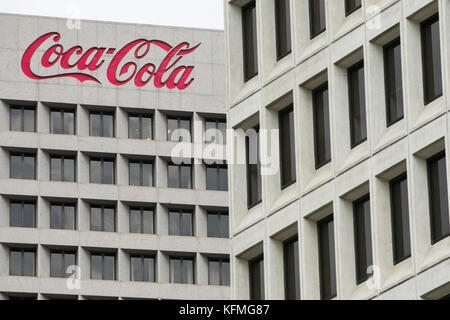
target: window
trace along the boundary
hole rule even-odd
[[[10,156],[10,178],[15,179],[29,179],[33,180],[36,179],[36,162],[35,164],[36,154],[16,153],[12,153]]]
[[[300,285],[299,260],[299,256],[298,237],[296,236],[295,238],[285,241],[283,245],[284,249],[284,265],[285,295],[285,300],[300,300]]]
[[[55,181],[76,182],[75,156],[51,156],[50,163],[50,181]]]
[[[403,101],[402,72],[401,59],[401,52],[400,39],[397,39],[384,47],[385,82],[387,119],[387,125],[389,126],[404,118]]]
[[[68,251],[64,252],[65,251],[51,251],[50,258],[50,276],[60,278],[69,278],[72,274],[67,270],[71,266],[76,266],[76,253]]]
[[[129,130],[129,139],[152,139],[152,115],[139,115],[129,114],[129,120],[128,124]]]
[[[171,162],[168,166],[168,188],[175,188],[190,189],[192,188],[191,169],[191,165],[185,164],[177,165]]]
[[[256,5],[255,1],[252,1],[242,8],[243,51],[244,55],[244,82],[245,82],[256,76],[258,73],[258,63],[257,40],[257,34],[256,11]]]
[[[50,229],[56,229],[75,230],[76,228],[75,223],[76,219],[76,215],[75,204],[57,204],[51,204],[50,219]]]
[[[68,109],[50,109],[50,133],[55,134],[67,134],[71,135],[75,134],[75,111]]]
[[[441,63],[439,19],[439,15],[437,14],[420,24],[421,26],[422,50],[424,93],[425,105],[440,97],[443,93]]]
[[[350,110],[350,119],[351,141],[351,147],[353,148],[367,140],[366,110],[365,103],[365,91],[364,68],[364,63],[361,62],[348,69],[349,102]]]
[[[91,206],[90,229],[92,231],[115,232],[115,208],[107,206]]]
[[[91,253],[91,279],[96,280],[116,280],[115,259],[115,254],[111,253]]]
[[[169,210],[169,235],[184,236],[193,236],[193,216],[192,212],[185,211],[181,211]]]
[[[154,234],[154,210],[146,208],[130,208],[130,233],[150,234]]]
[[[207,236],[215,238],[229,238],[229,218],[228,213],[224,212],[208,212],[207,221]]]
[[[141,255],[133,255],[130,257],[131,261],[131,281],[146,282],[155,282],[155,259],[153,256]]]
[[[290,0],[275,0],[275,5],[276,33],[277,59],[280,60],[291,52],[291,30],[290,11]]]
[[[361,8],[361,0],[345,0],[345,10],[346,16],[350,15],[352,13],[360,8]]]
[[[264,275],[264,261],[263,256],[261,256],[249,262],[249,269],[250,273],[249,277],[250,281],[250,300],[265,300]]]
[[[90,136],[105,137],[114,137],[114,112],[104,112],[90,111]]]
[[[254,207],[262,201],[262,183],[261,174],[260,151],[260,147],[259,126],[247,131],[246,140],[247,178],[247,200],[248,208]]]
[[[209,259],[208,265],[209,277],[209,285],[222,286],[230,286],[230,264],[228,260],[218,259]]]
[[[370,196],[366,196],[354,202],[354,228],[355,246],[356,268],[356,276],[357,284],[361,284],[370,278],[371,274],[368,269],[373,264],[372,249],[371,227],[370,214]]]
[[[291,106],[279,112],[280,143],[280,153],[281,175],[281,185],[282,189],[283,189],[296,182],[296,172],[295,149],[295,124],[293,106]]]
[[[315,37],[320,34],[326,30],[326,21],[325,4],[325,0],[309,0],[310,22],[310,31],[311,39]]]
[[[393,252],[394,264],[397,264],[411,256],[410,232],[409,219],[408,192],[407,179],[407,175],[403,174],[390,182],[391,211],[392,219],[392,236]]]
[[[206,166],[206,189],[209,190],[228,191],[228,183],[227,166],[225,165],[221,165],[215,164],[217,165],[210,165]]]
[[[10,201],[10,227],[17,227],[36,228],[36,202],[32,201]]]
[[[34,132],[36,131],[36,127],[35,108],[31,107],[15,106],[11,106],[10,111],[10,131]]]
[[[430,211],[431,233],[431,240],[432,244],[436,243],[450,235],[449,209],[448,204],[447,174],[445,150],[437,155],[428,160],[428,178]]]
[[[168,141],[179,142],[191,142],[191,119],[184,117],[168,117],[167,124],[167,133]]]
[[[321,300],[330,300],[337,296],[336,279],[335,252],[334,225],[333,215],[331,215],[318,223],[319,252],[319,266],[320,282]]]
[[[115,184],[115,163],[114,159],[100,158],[90,159],[90,183],[105,184]]]
[[[10,249],[10,270],[9,275],[14,276],[27,276],[34,277],[36,274],[36,266],[35,261],[36,249]]]
[[[194,259],[192,258],[182,257],[178,258],[172,257],[170,260],[170,283],[194,284]]]
[[[314,137],[315,159],[316,169],[319,169],[331,161],[331,151],[330,130],[329,107],[328,84],[324,84],[313,91],[313,111],[314,133]]]
[[[153,162],[147,161],[129,160],[129,184],[133,186],[145,186],[149,187],[153,186]]]
[[[221,119],[206,119],[205,122],[205,143],[226,144],[226,121]]]

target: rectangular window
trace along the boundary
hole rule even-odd
[[[69,269],[70,266],[76,266],[76,253],[72,251],[54,251],[52,250],[50,254],[50,276],[60,278],[69,278],[72,274]]]
[[[140,186],[153,187],[153,162],[148,161],[129,160],[129,184],[132,186]]]
[[[10,227],[14,227],[35,228],[36,226],[36,202],[32,201],[10,201]]]
[[[209,279],[209,285],[222,286],[230,286],[230,264],[228,260],[218,259],[209,259],[208,263]]]
[[[367,140],[366,108],[365,103],[365,90],[364,67],[364,62],[361,62],[348,69],[349,104],[350,108],[350,119],[351,141],[351,147],[353,148]]]
[[[193,284],[195,283],[194,272],[194,258],[180,257],[181,258],[175,257],[171,257],[170,260],[170,283]]]
[[[256,76],[258,73],[258,63],[257,40],[257,32],[256,9],[256,1],[252,1],[242,8],[242,19],[243,41],[244,65],[244,82],[245,82]]]
[[[36,123],[35,108],[31,107],[15,106],[11,106],[10,111],[10,131],[34,132],[36,131]]]
[[[422,51],[424,96],[425,104],[427,104],[440,97],[443,93],[442,74],[441,55],[439,14],[438,13],[421,24]]]
[[[316,169],[319,169],[331,161],[331,149],[330,130],[329,107],[328,82],[313,91],[313,111],[314,133],[314,139],[315,157]]]
[[[75,156],[54,156],[52,155],[50,159],[50,180],[53,181],[76,182],[76,166]]]
[[[312,39],[326,30],[326,22],[325,1],[323,0],[309,0],[310,22],[310,35],[311,39]]]
[[[277,55],[277,59],[280,60],[291,52],[291,35],[290,4],[290,0],[276,0],[275,3],[276,34]]]
[[[261,256],[249,262],[249,266],[250,292],[250,300],[265,300],[264,269],[264,261],[263,256]]]
[[[116,265],[115,258],[116,260],[115,254],[111,253],[91,253],[91,279],[96,280],[116,280]]]
[[[191,169],[191,165],[185,164],[177,165],[169,162],[168,167],[168,188],[175,188],[190,189],[192,188]]]
[[[184,236],[193,236],[193,213],[186,211],[181,211],[169,210],[169,235]]]
[[[191,142],[191,119],[186,117],[168,117],[167,122],[167,137],[168,141],[177,142]]]
[[[92,231],[115,232],[115,207],[105,206],[91,206],[90,221],[90,230]]]
[[[371,226],[370,213],[370,197],[367,195],[353,203],[354,211],[354,229],[355,247],[356,269],[356,276],[357,284],[360,284],[369,279],[372,274],[368,269],[373,265],[372,246]]]
[[[217,165],[206,165],[206,190],[228,191],[228,184],[227,165],[221,165],[215,164]]]
[[[222,144],[226,144],[226,120],[222,119],[206,119],[205,122],[205,138],[204,142],[207,143]]]
[[[390,182],[391,211],[392,219],[392,236],[393,252],[394,264],[397,264],[411,256],[410,230],[409,219],[408,192],[407,179],[407,175],[404,174]]]
[[[431,233],[431,243],[434,244],[450,235],[449,209],[448,204],[447,174],[445,150],[437,155],[428,160],[428,179],[429,195],[430,211]]]
[[[50,109],[50,133],[55,134],[62,134],[75,135],[75,111],[70,109]]]
[[[149,140],[152,139],[152,115],[140,115],[130,114],[128,123],[129,133],[129,139],[145,139]]]
[[[208,212],[207,221],[207,236],[215,238],[229,238],[229,218],[228,213],[224,212]]]
[[[300,300],[300,289],[299,256],[298,237],[296,236],[295,238],[285,241],[283,245],[284,253],[284,266],[285,294],[285,300]]]
[[[104,112],[90,111],[90,136],[103,137],[114,137],[114,112]]]
[[[12,153],[10,156],[10,178],[15,179],[28,179],[32,180],[36,179],[36,154],[18,153]]]
[[[400,39],[397,39],[384,47],[385,84],[387,120],[387,127],[404,118],[403,101],[402,69],[401,62],[401,50]]]
[[[336,297],[337,293],[336,280],[335,251],[334,224],[333,216],[331,215],[318,223],[319,252],[319,268],[320,280],[321,300],[330,300]]]
[[[146,255],[133,255],[130,257],[131,263],[131,281],[142,282],[155,282],[155,257]]]
[[[246,137],[246,146],[247,178],[247,200],[248,208],[251,208],[262,202],[262,183],[261,174],[260,151],[260,145],[259,126],[257,126],[247,132]]]
[[[90,161],[90,183],[103,184],[115,184],[115,160],[106,158],[91,158]]]
[[[50,219],[50,229],[55,229],[76,230],[76,209],[75,204],[59,204],[54,203],[51,204]]]
[[[30,249],[10,249],[10,269],[9,275],[14,276],[27,276],[32,277],[36,276],[36,263],[35,258],[36,254],[36,250]]]
[[[130,208],[130,233],[150,234],[154,234],[154,210],[147,208]]]
[[[287,108],[279,112],[280,143],[280,153],[281,175],[281,188],[283,189],[291,185],[296,182],[296,173],[295,140],[295,128],[294,111],[292,105]]]
[[[345,0],[345,10],[346,16],[350,15],[352,13],[360,8],[361,8],[361,0]]]

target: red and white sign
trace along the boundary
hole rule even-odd
[[[118,51],[114,48],[92,47],[87,50],[78,45],[66,50],[59,42],[61,37],[58,32],[50,32],[39,37],[27,48],[22,57],[21,65],[23,73],[31,79],[40,80],[56,78],[71,77],[83,82],[90,81],[102,83],[88,71],[104,69],[108,80],[112,85],[121,86],[133,80],[136,87],[143,87],[153,80],[153,85],[157,88],[163,88],[184,90],[191,85],[194,80],[191,76],[194,66],[181,65],[182,58],[194,52],[201,44],[192,47],[186,42],[181,43],[174,47],[161,40],[154,40],[138,39],[127,44]],[[45,68],[56,67],[57,63],[66,72],[49,75],[39,75],[31,70],[31,61],[40,50],[44,51],[39,63]],[[158,48],[166,51],[166,56],[157,67],[154,63],[148,63],[139,68],[136,62],[145,57],[153,50]],[[110,63],[106,67],[104,57],[112,56]]]

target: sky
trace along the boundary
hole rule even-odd
[[[95,20],[149,24],[214,29],[223,29],[223,0],[0,0],[0,12],[22,14],[58,17],[68,17],[73,18],[77,17],[88,20]]]

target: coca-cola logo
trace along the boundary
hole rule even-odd
[[[59,42],[62,36],[57,32],[50,32],[39,37],[27,48],[22,57],[21,64],[23,74],[32,79],[39,80],[69,77],[77,79],[81,82],[90,81],[101,83],[98,79],[87,72],[98,70],[102,68],[106,70],[106,77],[111,84],[121,86],[133,80],[136,87],[143,87],[152,81],[155,88],[163,88],[184,90],[191,85],[194,80],[191,76],[194,66],[178,65],[184,56],[188,55],[195,51],[201,44],[191,47],[188,42],[183,42],[174,47],[161,40],[152,40],[140,39],[132,41],[116,52],[116,48],[92,47],[87,50],[78,45],[66,50]],[[158,66],[152,63],[147,63],[139,68],[137,62],[150,54],[153,49],[163,50],[167,54]],[[43,68],[55,68],[59,64],[60,68],[68,71],[47,75],[40,75],[31,70],[31,62],[33,58],[38,58]],[[105,56],[112,56],[108,66],[105,65]],[[44,52],[41,58],[35,57],[40,49]]]

